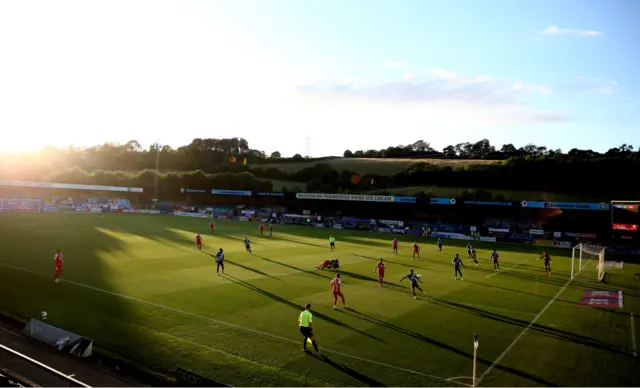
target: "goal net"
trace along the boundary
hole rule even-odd
[[[41,200],[34,198],[14,198],[2,197],[0,200],[0,211],[30,211],[41,212]]]
[[[574,247],[572,251],[571,274],[571,279],[578,277],[600,281],[603,281],[605,274],[605,247],[597,245],[587,244],[582,243]]]

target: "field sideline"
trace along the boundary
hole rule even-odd
[[[640,266],[625,263],[625,270],[612,273],[609,286],[595,282],[595,262],[588,265],[578,278],[569,283],[570,250],[552,251],[554,273],[548,276],[542,272],[542,262],[535,260],[543,248],[478,243],[479,268],[468,265],[461,242],[445,241],[445,252],[439,253],[431,241],[421,241],[423,261],[411,260],[410,239],[401,237],[400,256],[391,255],[391,234],[275,225],[273,238],[259,237],[256,223],[218,221],[214,237],[207,233],[207,220],[176,217],[130,214],[106,214],[104,221],[92,214],[0,213],[0,231],[5,252],[0,259],[0,309],[23,318],[39,317],[40,311],[47,310],[50,323],[93,339],[98,346],[147,368],[170,376],[177,365],[235,386],[285,385],[358,386],[465,386],[471,384],[472,333],[477,332],[480,339],[478,376],[484,386],[635,386],[640,379],[640,363],[632,354],[632,323],[640,329],[629,313],[639,314],[640,302],[636,274]],[[312,268],[331,255],[326,238],[334,233],[349,310],[332,310],[329,283],[334,274]],[[313,304],[316,334],[325,359],[303,353],[295,319],[306,302]],[[584,289],[617,289],[625,291],[625,308],[613,310],[578,307]],[[414,301],[406,284],[397,283],[411,267],[423,275],[425,294]],[[53,252],[59,247],[65,252],[65,271],[60,285],[51,280]],[[212,256],[222,246],[227,254],[227,275],[217,277]],[[451,259],[456,252],[465,258],[464,281],[454,281]],[[380,289],[372,269],[381,256],[387,261],[386,285]],[[489,253],[494,246],[501,252],[501,274],[490,270]],[[241,242],[246,233],[254,242],[254,256],[245,252]],[[198,231],[204,236],[204,252],[196,251],[193,238]]]

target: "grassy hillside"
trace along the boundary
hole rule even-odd
[[[418,159],[414,158],[408,159],[390,159],[368,158],[336,158],[317,161],[308,161],[285,163],[269,163],[254,165],[255,168],[274,168],[289,173],[297,172],[305,168],[312,167],[319,163],[328,164],[338,171],[345,170],[354,171],[362,175],[369,174],[392,175],[414,163],[423,162],[446,166],[458,167],[476,164],[490,164],[496,162],[491,160],[455,160],[433,159]]]

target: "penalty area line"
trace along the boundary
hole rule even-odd
[[[299,344],[299,341],[294,340],[274,334],[257,330],[231,323],[208,317],[186,311],[163,305],[122,294],[115,292],[102,289],[81,283],[69,280],[61,280],[62,283],[66,283],[129,300],[181,314],[197,318],[203,320],[264,336],[294,344]],[[445,378],[381,362],[364,358],[334,350],[328,349],[322,349],[322,352],[332,354],[391,369],[425,377],[436,380],[447,382],[452,382]],[[3,263],[0,263],[1,266],[43,277],[49,277],[47,275],[31,270]],[[453,382],[463,386],[468,384]]]
[[[476,381],[476,386],[480,386],[484,379],[504,358],[510,351],[519,341],[533,326],[569,285],[572,282],[573,278],[570,278],[565,284],[557,293],[543,308],[524,329],[498,357],[482,374]],[[576,276],[580,274],[584,268],[586,268],[589,262],[576,274]]]
[[[521,265],[528,261],[528,259],[525,259],[525,260],[506,269],[505,268],[505,272],[516,267]],[[496,272],[496,273],[486,276],[486,278],[490,278],[494,276],[498,275],[502,272]]]

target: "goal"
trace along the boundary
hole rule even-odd
[[[581,277],[593,279],[599,281],[603,281],[605,274],[605,247],[596,245],[582,243],[572,248],[571,279],[575,278],[582,273]]]

